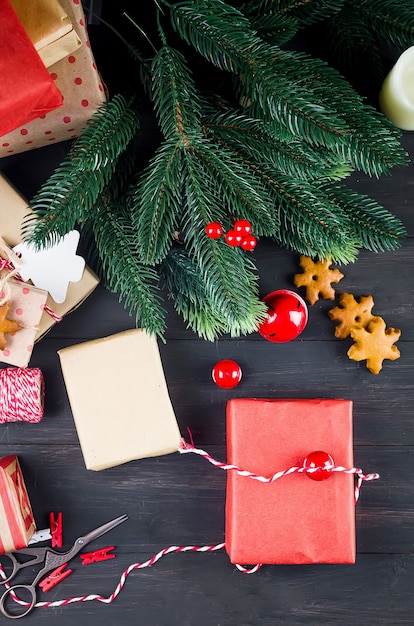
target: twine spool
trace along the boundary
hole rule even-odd
[[[0,423],[21,421],[33,423],[39,422],[43,416],[44,392],[44,380],[41,370],[37,368],[6,368],[0,370]]]

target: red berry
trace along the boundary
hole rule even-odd
[[[242,371],[239,365],[234,361],[227,358],[216,363],[212,370],[212,376],[213,380],[218,387],[225,389],[230,389],[236,386],[240,382],[242,375]]]
[[[268,306],[267,317],[258,327],[258,331],[266,340],[276,343],[288,342],[299,336],[306,326],[308,318],[308,310],[305,301],[295,292],[288,290],[278,290],[267,295],[262,301]]]
[[[251,224],[248,220],[243,219],[235,221],[233,227],[236,232],[244,236],[249,235],[252,231],[252,226]]]
[[[236,233],[234,230],[229,230],[231,231],[226,232],[225,239],[227,244],[231,246],[235,247],[239,246],[242,240],[242,236],[241,235]]]
[[[314,451],[307,456],[302,466],[307,469],[315,469],[315,471],[307,472],[307,476],[313,480],[318,481],[323,481],[330,477],[334,463],[333,458],[327,453],[323,451]]]
[[[213,239],[217,239],[220,238],[223,233],[223,229],[220,223],[216,222],[211,222],[209,223],[208,223],[205,230],[208,237]]]
[[[251,251],[255,249],[257,242],[256,238],[254,235],[250,234],[248,235],[243,237],[240,246],[243,250],[247,251]]]

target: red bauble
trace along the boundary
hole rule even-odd
[[[212,370],[212,376],[213,380],[218,387],[225,389],[230,389],[235,387],[240,382],[242,375],[242,371],[239,365],[234,361],[227,358],[216,363]]]
[[[241,241],[240,246],[243,250],[247,251],[251,251],[255,249],[257,242],[256,238],[254,235],[250,234],[245,236],[244,236]]]
[[[331,476],[332,472],[332,468],[334,464],[333,458],[327,453],[323,451],[314,451],[307,456],[303,463],[303,467],[307,469],[311,469],[318,468],[311,472],[307,472],[307,476],[313,480],[317,481],[321,481],[325,480]]]
[[[243,236],[249,235],[252,231],[252,226],[251,224],[248,220],[242,219],[234,222],[233,228],[235,232]]]
[[[207,224],[205,231],[208,237],[213,239],[217,239],[220,238],[223,233],[223,229],[220,223],[216,222],[211,222]]]
[[[278,343],[288,342],[298,337],[302,332],[307,324],[308,316],[308,311],[306,303],[297,293],[287,290],[280,290],[270,293],[262,300],[268,306],[267,317],[258,327],[258,331],[267,341]]]
[[[231,246],[235,247],[239,246],[241,242],[243,237],[235,231],[233,230],[229,230],[231,231],[226,232],[225,239],[227,244]]]

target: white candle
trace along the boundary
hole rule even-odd
[[[382,112],[396,126],[404,130],[414,130],[414,45],[403,53],[385,79],[379,97],[379,101]]]

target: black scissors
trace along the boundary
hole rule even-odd
[[[106,533],[128,519],[128,515],[123,515],[115,519],[76,539],[71,549],[66,552],[57,552],[49,547],[27,548],[22,549],[15,552],[1,555],[1,560],[5,565],[5,558],[11,560],[12,570],[6,579],[0,581],[0,585],[11,581],[15,577],[19,570],[40,563],[44,563],[44,565],[38,573],[31,584],[16,584],[7,588],[0,599],[0,609],[4,616],[13,619],[23,617],[29,613],[35,606],[37,597],[36,590],[36,586],[47,573],[68,562],[75,556],[88,544],[102,535]],[[21,613],[10,613],[6,608],[5,603],[11,593],[20,590],[24,590],[30,594],[29,606]],[[34,557],[23,562],[19,562],[16,557],[18,555]]]

